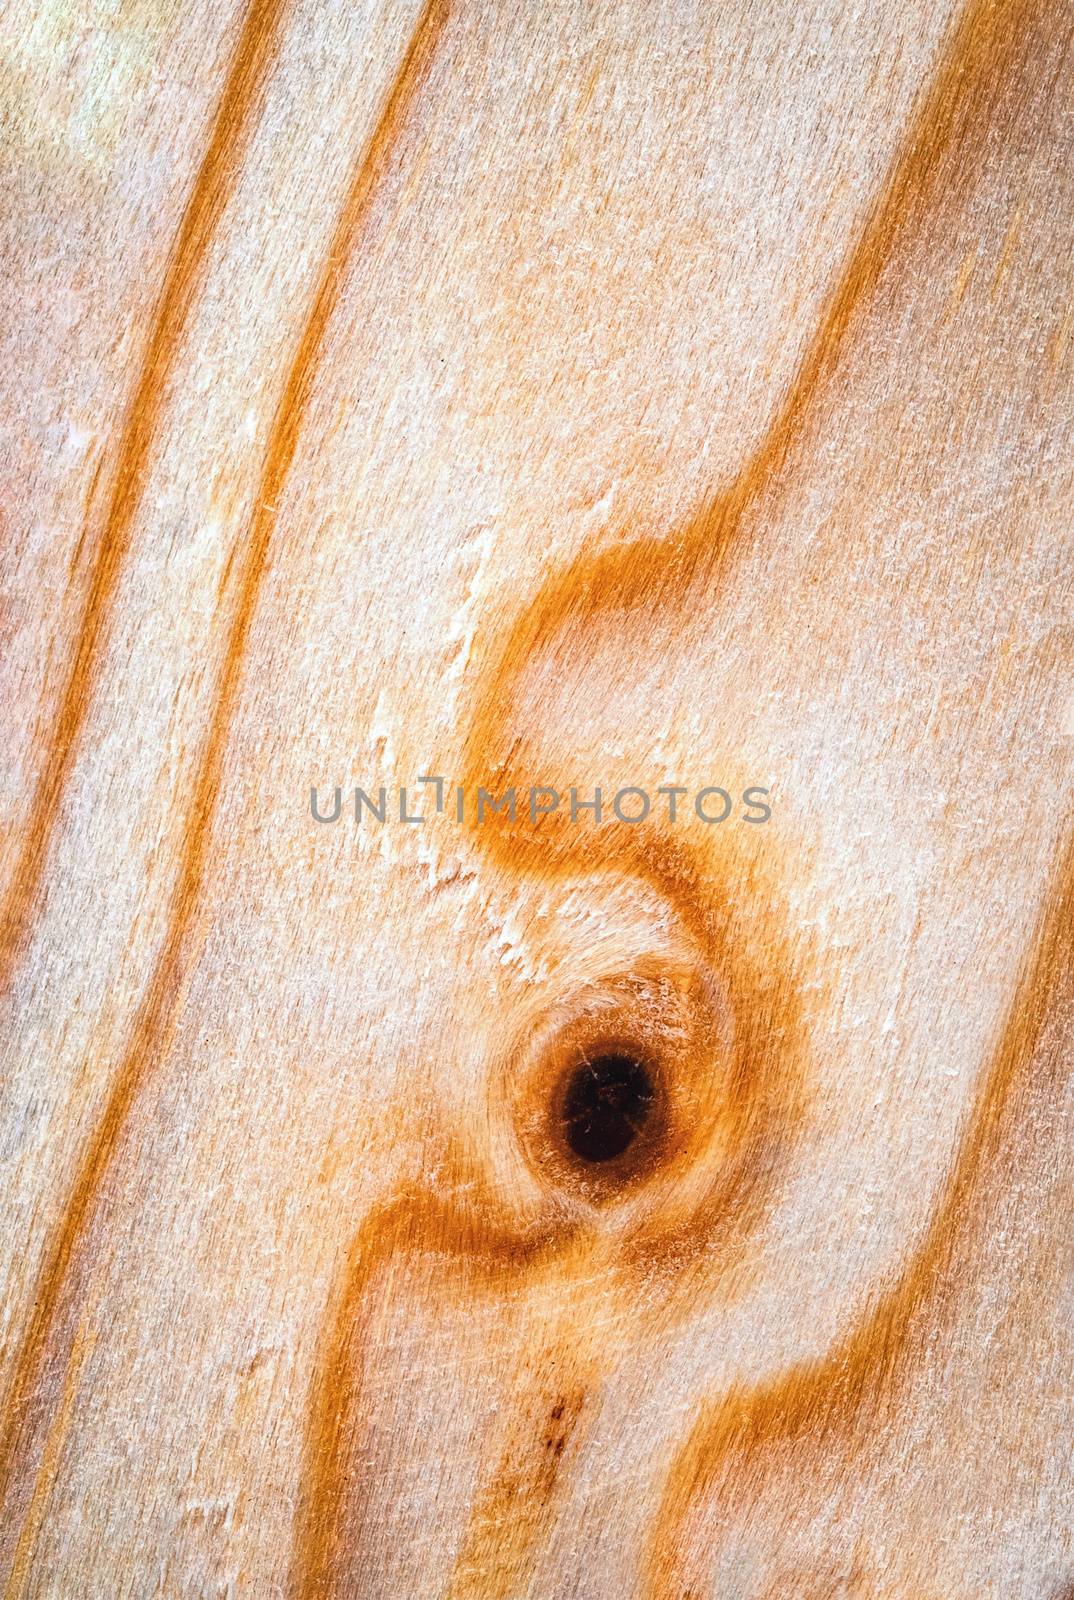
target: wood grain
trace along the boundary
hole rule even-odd
[[[1064,1593],[1074,1572],[1071,1178],[1074,675],[1071,7],[1031,0],[935,5],[548,8],[265,0],[184,15],[145,4],[33,8],[3,21],[8,349],[4,716],[8,738],[0,973],[5,1011],[1,1562],[7,1595],[593,1597],[1043,1597]],[[580,1063],[631,1060],[648,1086],[623,1154],[582,1158],[564,1118]],[[708,786],[769,796],[769,820],[706,823],[691,797]],[[687,799],[629,823],[609,808],[617,790],[675,785]],[[357,821],[349,797],[385,785],[392,809]],[[601,788],[606,816],[571,816],[565,796]],[[329,826],[309,806],[336,786],[347,799]],[[477,820],[480,787],[520,803]],[[553,813],[527,809],[531,785],[565,797]]]

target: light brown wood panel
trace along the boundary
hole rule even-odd
[[[4,13],[4,725],[0,1566],[7,1596],[280,1596],[471,1600],[815,1600],[1058,1600],[1074,1583],[1072,1179],[1074,620],[1071,291],[1074,286],[1074,14],[1065,0],[505,5],[493,0],[254,0],[238,8],[36,2]]]

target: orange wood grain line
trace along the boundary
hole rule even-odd
[[[30,821],[0,918],[0,986],[10,984],[14,964],[24,947],[39,894],[59,804],[86,717],[96,673],[107,637],[112,602],[129,545],[132,525],[143,494],[150,455],[159,425],[163,397],[189,315],[203,280],[208,250],[253,124],[258,96],[272,65],[285,7],[282,0],[251,0],[220,99],[209,140],[169,260],[148,341],[116,450],[116,464],[104,526],[96,554],[81,627],[48,752],[30,811]],[[19,1441],[26,1431],[32,1389],[40,1368],[49,1323],[91,1195],[116,1135],[111,1104],[85,1155],[57,1235],[49,1249],[29,1321],[22,1338],[0,1430],[0,1499],[6,1499],[15,1468]]]
[[[465,751],[465,783],[471,791],[494,776],[510,786],[521,739],[513,714],[512,692],[538,649],[563,629],[599,627],[601,612],[620,608],[639,615],[683,605],[691,588],[710,589],[755,502],[776,482],[840,360],[855,318],[866,310],[895,251],[907,249],[971,185],[1001,98],[1053,59],[1036,90],[1046,97],[1059,69],[1040,36],[1050,17],[1038,0],[971,0],[949,37],[934,79],[921,97],[888,179],[841,273],[786,396],[744,470],[680,538],[635,540],[583,556],[550,578],[511,629],[479,683]],[[708,907],[698,895],[700,863],[645,829],[610,826],[578,843],[556,816],[513,822],[498,814],[473,839],[505,871],[542,878],[602,868],[655,885],[675,907],[711,962],[729,978],[742,1031],[735,1067],[763,1086],[759,1099],[744,1098],[740,1132],[751,1130],[740,1164],[685,1224],[630,1231],[612,1247],[611,1267],[660,1281],[660,1315],[674,1317],[676,1272],[661,1273],[661,1261],[707,1260],[719,1230],[735,1223],[740,1243],[769,1196],[761,1179],[776,1167],[770,1142],[791,1136],[809,1080],[784,927],[770,915],[762,939],[736,940],[732,909]],[[360,1488],[349,1488],[360,1434],[364,1297],[381,1269],[398,1253],[445,1253],[465,1264],[468,1282],[485,1286],[513,1271],[517,1285],[578,1239],[513,1230],[509,1215],[488,1223],[478,1173],[456,1173],[459,1202],[444,1200],[454,1181],[441,1172],[437,1189],[409,1189],[363,1223],[352,1245],[320,1362],[307,1453],[293,1594],[300,1600],[343,1594],[364,1561]],[[832,1415],[863,1392],[867,1375],[885,1372],[919,1294],[940,1264],[941,1241],[950,1236],[1001,1124],[1001,1105],[1030,1057],[1054,977],[1067,959],[1071,905],[1067,892],[1057,898],[927,1246],[893,1299],[802,1386],[786,1420],[781,1410],[799,1375],[751,1397],[734,1396],[707,1409],[677,1461],[653,1535],[646,1582],[654,1600],[683,1600],[677,1552],[688,1519],[730,1448],[743,1415],[760,1442],[767,1429],[787,1437],[826,1405]],[[451,1593],[470,1594],[466,1572],[481,1572],[472,1593],[505,1596],[525,1591],[540,1540],[549,1530],[560,1469],[519,1469],[527,1457],[519,1434],[511,1451],[490,1473],[471,1516]],[[765,950],[767,983],[744,967],[740,950],[759,944]],[[533,1419],[527,1394],[513,1403],[519,1430],[528,1416],[537,1437],[546,1419]],[[773,904],[775,885],[754,885],[753,904]],[[678,1285],[681,1310],[697,1302]]]
[[[260,94],[276,56],[287,0],[251,0],[217,107],[207,145],[170,254],[147,341],[115,451],[115,461],[103,529],[96,547],[82,621],[43,766],[29,811],[29,822],[0,915],[0,988],[10,984],[13,967],[24,947],[38,900],[61,797],[78,746],[108,633],[112,604],[130,544],[132,526],[144,494],[151,453],[160,428],[165,393],[193,307],[204,280],[209,249],[256,120]],[[90,538],[91,490],[82,542]]]
[[[714,1303],[772,1205],[810,1100],[814,1073],[802,980],[812,952],[771,861],[748,858],[735,837],[674,844],[651,824],[568,831],[561,814],[530,822],[523,813],[470,828],[466,845],[506,880],[548,884],[597,873],[653,888],[678,919],[699,973],[719,974],[737,1024],[720,1103],[696,1137],[653,1168],[651,1200],[628,1209],[517,1208],[489,1183],[479,1159],[448,1147],[438,1162],[379,1198],[340,1249],[311,1384],[289,1586],[295,1600],[338,1600],[355,1590],[374,1545],[360,1446],[369,1424],[369,1332],[376,1293],[398,1267],[426,1263],[438,1288],[480,1306],[501,1294],[516,1300],[569,1272],[593,1286],[584,1317],[570,1311],[523,1329],[519,1383],[477,1451],[478,1481],[448,1580],[450,1600],[504,1600],[527,1592],[622,1349],[609,1329],[627,1325],[637,1345]],[[462,758],[464,787],[519,782],[528,729],[517,708],[538,652],[560,638],[596,652],[607,613],[624,612],[636,633],[712,603],[730,562],[753,535],[753,513],[796,465],[860,324],[885,290],[885,278],[977,183],[992,141],[1050,113],[1072,39],[1070,0],[968,0],[917,103],[886,179],[841,267],[791,383],[744,467],[681,532],[587,551],[554,572],[491,645],[471,694]],[[251,513],[223,582],[230,609],[159,955],[43,1259],[0,1430],[0,1488],[10,1600],[29,1584],[35,1543],[76,1405],[84,1355],[93,1349],[95,1246],[146,1087],[168,1051],[197,947],[221,785],[282,499],[298,453],[341,296],[355,266],[374,199],[393,165],[452,16],[451,0],[427,0],[349,181],[280,393]],[[925,1342],[952,1317],[964,1259],[986,1219],[995,1181],[1008,1175],[1028,1106],[1055,1089],[1061,1064],[1044,1031],[1074,977],[1074,837],[1067,833],[1023,966],[921,1243],[827,1354],[756,1384],[704,1397],[669,1462],[639,1581],[646,1600],[687,1600],[707,1591],[707,1560],[725,1522],[745,1514],[790,1454],[809,1464],[877,1425],[918,1372]],[[79,746],[184,332],[203,285],[209,248],[250,139],[287,10],[284,0],[252,0],[166,272],[151,330],[116,446],[115,470],[80,631],[1,920],[0,985],[9,985],[33,929],[61,804]],[[490,1118],[506,1110],[503,1063],[488,1063]],[[703,1016],[689,1047],[699,1080],[711,1058]],[[718,1126],[721,1154],[691,1188],[693,1168]],[[549,1079],[539,1074],[520,1091],[544,1103]]]
[[[551,1210],[547,1216],[519,1215],[489,1188],[485,1172],[453,1151],[436,1164],[435,1178],[408,1184],[362,1222],[348,1249],[318,1360],[305,1461],[293,1586],[296,1600],[348,1593],[349,1575],[368,1557],[362,1541],[364,1486],[351,1468],[364,1430],[362,1383],[367,1298],[389,1266],[431,1255],[450,1260],[469,1295],[520,1294],[558,1267],[598,1283],[597,1296],[634,1310],[628,1320],[640,1338],[655,1324],[664,1331],[696,1310],[697,1278],[738,1261],[775,1194],[774,1177],[801,1120],[809,1073],[806,1039],[774,888],[758,880],[757,899],[770,907],[763,937],[746,939],[733,916],[683,891],[698,869],[685,847],[648,842],[632,857],[628,840],[620,841],[619,865],[627,872],[646,874],[672,899],[680,895],[700,969],[720,972],[739,1025],[725,1076],[726,1103],[715,1118],[701,1116],[699,1131],[687,1147],[664,1154],[655,1179],[660,1194],[691,1172],[701,1142],[719,1137],[728,1150],[686,1212],[675,1204],[642,1208],[623,1224]],[[558,1452],[553,1466],[539,1448],[530,1467],[531,1499],[518,1499],[522,1417],[534,1414],[531,1390],[511,1402],[510,1450],[496,1441],[453,1582],[457,1600],[472,1591],[466,1573],[495,1570],[498,1596],[520,1593],[554,1515],[563,1463]],[[585,1329],[575,1329],[555,1352],[560,1369],[585,1368],[588,1389],[598,1389],[615,1357],[613,1347],[582,1359]],[[712,1048],[703,1028],[681,1075],[701,1079]],[[527,1104],[535,1115],[549,1094],[542,1062],[527,1089]],[[572,1437],[585,1430],[593,1407],[570,1407]],[[543,1366],[536,1347],[526,1370]],[[559,1393],[548,1401],[550,1414],[565,1398]],[[758,946],[768,958],[761,969]]]
[[[654,613],[681,604],[696,583],[703,593],[716,581],[749,512],[777,480],[837,368],[855,318],[865,310],[897,248],[905,250],[976,179],[986,139],[1002,96],[1014,85],[1048,100],[1061,70],[1071,8],[1046,6],[1039,0],[969,0],[944,47],[935,79],[920,97],[891,171],[838,277],[793,380],[753,454],[727,487],[675,538],[653,537],[623,542],[583,555],[549,580],[511,628],[496,666],[487,670],[466,745],[467,782],[474,785],[492,773],[505,773],[511,752],[510,689],[537,648],[573,622],[597,625],[602,612],[620,608]],[[510,828],[497,818],[482,840],[501,839],[500,858],[509,852],[512,865],[547,866],[554,820],[544,819],[538,828]],[[1044,80],[1031,86],[1031,76],[1039,71]]]
[[[796,1368],[749,1392],[732,1392],[705,1403],[669,1471],[649,1545],[644,1587],[645,1600],[681,1600],[705,1582],[689,1561],[691,1517],[705,1516],[709,1537],[716,1518],[739,1512],[764,1481],[764,1464],[804,1446],[811,1461],[822,1459],[835,1437],[862,1425],[875,1429],[943,1323],[959,1288],[958,1257],[974,1214],[986,1207],[988,1180],[1009,1163],[1029,1102],[1055,1092],[1066,1067],[1062,1051],[1041,1049],[1043,1032],[1060,999],[1069,999],[1074,981],[1074,832],[1060,861],[996,1050],[923,1245],[894,1286],[831,1354],[817,1364]]]
[[[235,580],[237,595],[200,762],[177,881],[171,900],[167,933],[101,1117],[84,1152],[61,1221],[48,1248],[29,1323],[21,1342],[0,1445],[0,1491],[10,1502],[12,1491],[24,1496],[34,1454],[41,1386],[53,1390],[66,1366],[78,1300],[78,1259],[133,1106],[148,1073],[165,1052],[181,985],[190,929],[199,903],[224,754],[239,689],[245,651],[266,565],[279,499],[294,458],[330,320],[355,252],[373,193],[391,161],[395,144],[424,80],[449,11],[447,0],[427,0],[365,149],[357,160],[274,418],[264,466]],[[252,91],[248,67],[237,78],[245,104]],[[128,529],[133,507],[123,491],[121,529]],[[141,467],[149,441],[139,427],[136,437]],[[167,350],[174,333],[174,317],[160,342]],[[152,395],[160,395],[160,376],[149,385]],[[95,640],[102,625],[99,616],[92,625]],[[112,584],[114,557],[105,564]],[[224,156],[216,155],[212,183]]]
[[[455,1199],[456,1192],[472,1192],[476,1175],[457,1151],[449,1151],[435,1191],[424,1184],[406,1186],[364,1218],[348,1253],[346,1271],[326,1328],[312,1393],[290,1593],[299,1600],[345,1592],[348,1572],[359,1570],[365,1553],[362,1536],[364,1497],[360,1487],[357,1502],[348,1503],[349,1463],[359,1443],[362,1426],[361,1393],[369,1294],[390,1264],[418,1252],[450,1263],[471,1294],[483,1294],[535,1271],[577,1237],[577,1227],[547,1224],[521,1232],[494,1210]],[[544,1500],[549,1499],[553,1485],[548,1483]]]

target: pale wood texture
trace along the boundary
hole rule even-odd
[[[1074,1280],[1072,1276],[1074,514],[1074,10],[1066,0],[754,0],[738,5],[417,0],[11,1],[0,22],[4,124],[2,1143],[0,1570],[7,1597],[361,1596],[363,1600],[824,1600],[1057,1600],[1074,1586]],[[411,786],[425,773],[469,786],[769,788],[769,822],[615,821],[516,818],[314,822],[309,790]],[[657,1108],[620,1166],[575,1161],[557,1120],[563,1074],[611,1041],[646,1064]]]

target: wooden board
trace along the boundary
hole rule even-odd
[[[0,21],[4,125],[2,734],[0,1568],[7,1596],[544,1600],[1057,1600],[1074,1591],[1074,967],[1074,429],[1074,10],[1066,0],[513,5],[449,0],[32,0]]]

